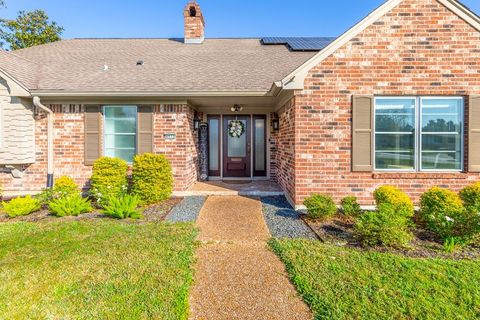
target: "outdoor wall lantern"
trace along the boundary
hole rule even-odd
[[[274,131],[278,131],[280,129],[280,125],[279,120],[278,118],[274,118],[273,120],[272,118],[272,127]]]
[[[196,111],[195,113],[194,118],[193,122],[194,120],[194,129],[195,131],[199,130],[201,119],[200,120]]]
[[[234,112],[239,112],[243,111],[243,107],[239,105],[233,105],[235,106],[231,107],[231,111]]]

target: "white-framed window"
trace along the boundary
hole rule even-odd
[[[426,96],[414,97],[375,97],[374,131],[374,157],[375,171],[462,171],[464,154],[464,97],[432,97]]]
[[[137,142],[137,106],[104,106],[104,156],[115,157],[123,159],[129,163],[133,163],[133,158],[136,154]]]

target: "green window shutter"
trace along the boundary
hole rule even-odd
[[[94,161],[101,157],[101,118],[101,106],[97,105],[85,105],[84,122],[84,161],[85,165],[93,165]]]
[[[352,127],[353,140],[352,143],[352,171],[357,172],[369,172],[373,171],[373,126],[374,104],[374,96],[354,96],[353,98]]]
[[[469,108],[468,112],[469,116],[468,148],[468,167],[470,172],[480,172],[480,95],[471,95],[469,101]]]
[[[137,154],[149,153],[153,153],[153,136],[154,132],[153,127],[154,123],[153,118],[153,106],[147,105],[138,106],[137,131]]]

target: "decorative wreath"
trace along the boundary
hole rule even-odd
[[[228,132],[231,137],[236,138],[240,138],[245,132],[245,126],[243,122],[239,120],[233,120],[229,122]]]

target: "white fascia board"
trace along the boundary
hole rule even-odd
[[[51,90],[32,90],[31,93],[38,96],[47,97],[66,97],[64,96],[73,97],[233,97],[269,97],[269,91],[194,91],[187,91],[183,92],[179,91],[165,91],[159,92],[139,91],[133,92],[125,91],[121,92],[113,91],[97,91],[99,92],[91,91],[73,91]]]
[[[466,7],[455,0],[436,0],[439,2],[461,18],[462,19],[468,23],[478,31],[480,31],[480,17]]]

